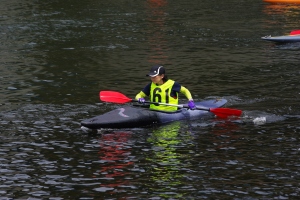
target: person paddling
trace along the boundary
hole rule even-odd
[[[171,104],[178,104],[178,94],[181,93],[185,95],[188,100],[188,105],[191,110],[196,109],[192,96],[190,92],[187,88],[172,80],[167,77],[165,68],[160,65],[156,65],[151,68],[149,73],[145,76],[149,76],[151,80],[151,83],[147,84],[144,89],[137,94],[135,98],[140,103],[145,103],[145,97],[149,97],[151,102],[157,102]],[[175,111],[179,108],[175,106],[158,105],[156,104],[150,104],[150,109],[158,110],[163,111]]]

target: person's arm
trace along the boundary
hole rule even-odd
[[[182,86],[181,85],[181,89],[180,92],[184,94],[187,98],[189,100],[188,105],[188,106],[191,110],[195,110],[196,108],[196,107],[193,100],[192,96],[189,90],[186,88]]]
[[[150,83],[146,85],[143,90],[138,93],[135,98],[137,100],[141,99],[139,98],[144,98],[150,95],[150,87],[151,83]]]
[[[145,98],[147,95],[142,91],[140,91],[135,97],[136,100],[139,100],[141,98]]]
[[[192,97],[192,96],[189,90],[183,86],[181,86],[180,92],[186,96],[186,97],[189,101],[194,99]]]

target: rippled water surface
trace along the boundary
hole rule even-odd
[[[300,197],[299,182],[300,165],[299,156],[300,111],[299,62],[299,44],[276,44],[260,40],[265,35],[280,36],[299,28],[300,9],[299,5],[277,4],[268,4],[258,0],[241,1],[237,0],[216,1],[204,0],[171,1],[167,0],[69,1],[2,0],[0,16],[0,131],[0,199],[294,199]],[[162,126],[116,130],[100,130],[96,132],[87,132],[81,129],[80,121],[104,113],[120,106],[99,101],[99,90],[116,90],[132,98],[150,81],[145,75],[151,66],[158,63],[165,65],[169,77],[189,88],[196,100],[219,97],[228,99],[226,107],[240,109],[244,112],[241,119],[212,119],[173,123]],[[181,97],[180,102],[185,103],[185,98]]]

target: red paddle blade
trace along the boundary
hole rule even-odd
[[[210,111],[211,112],[215,114],[217,116],[221,118],[228,118],[230,116],[234,116],[238,117],[241,116],[242,112],[241,110],[226,108],[211,108]]]
[[[300,34],[300,30],[294,30],[290,32],[290,35],[299,35]]]
[[[122,104],[127,103],[132,101],[133,100],[129,98],[123,94],[119,92],[111,91],[100,91],[99,96],[101,101],[114,103],[118,103]]]

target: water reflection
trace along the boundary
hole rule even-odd
[[[263,13],[264,13],[268,16],[266,22],[265,20],[264,25],[265,29],[271,29],[278,26],[278,24],[282,27],[281,29],[277,29],[276,32],[272,33],[273,36],[286,35],[290,34],[291,31],[295,29],[299,29],[299,18],[300,12],[299,7],[298,5],[290,4],[265,4],[263,8]]]
[[[153,152],[153,155],[149,156],[147,160],[152,166],[150,170],[151,171],[150,178],[153,185],[149,185],[149,189],[159,192],[159,196],[162,198],[181,198],[184,196],[182,192],[173,189],[181,187],[184,183],[183,182],[184,176],[182,172],[183,168],[185,168],[187,164],[184,160],[188,158],[187,154],[183,153],[182,148],[187,149],[186,142],[191,140],[191,132],[187,131],[182,133],[181,128],[182,124],[180,122],[176,122],[165,126],[155,129],[151,135],[147,140],[151,144]],[[156,187],[156,185],[160,185],[161,187]]]
[[[264,4],[264,8],[263,12],[269,15],[280,14],[285,15],[283,16],[297,17],[295,16],[299,15],[299,5],[291,4],[266,4],[265,6]]]
[[[225,150],[235,149],[236,148],[232,146],[232,143],[238,139],[240,137],[234,133],[240,130],[240,125],[229,120],[227,121],[216,119],[214,121],[215,124],[212,129],[211,134],[212,141],[211,141],[214,146],[214,150],[218,149]]]
[[[168,54],[169,48],[167,42],[164,35],[166,31],[166,26],[165,26],[167,15],[165,9],[168,4],[167,0],[147,0],[146,5],[147,14],[148,28],[148,42],[150,47],[150,51],[148,57],[148,61],[149,63],[158,64],[164,64],[168,63],[168,57],[167,52]]]
[[[101,191],[99,190],[105,191],[114,190],[114,188],[121,187],[128,184],[128,179],[125,177],[130,173],[126,169],[135,164],[130,158],[131,154],[131,147],[128,143],[131,136],[131,132],[123,132],[116,132],[106,133],[102,134],[99,141],[100,149],[98,153],[100,158],[101,168],[97,174],[97,176],[104,176],[104,180],[102,184],[100,190],[99,188],[96,190]]]

